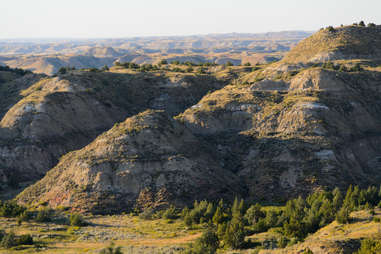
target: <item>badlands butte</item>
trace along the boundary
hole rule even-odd
[[[254,66],[210,66],[199,69],[183,71],[188,66],[168,64],[163,68],[141,72],[119,65],[103,71],[89,70],[70,70],[51,76],[2,67],[0,73],[0,172],[1,192],[4,197],[11,197],[21,191],[15,198],[19,204],[36,206],[46,204],[53,208],[66,207],[77,211],[103,214],[129,211],[137,207],[167,207],[170,203],[180,207],[192,204],[194,200],[231,200],[238,196],[250,202],[270,202],[281,203],[291,198],[324,189],[331,190],[336,187],[345,190],[351,184],[362,186],[378,185],[381,181],[381,26],[345,26],[324,29],[303,40],[278,62]]]

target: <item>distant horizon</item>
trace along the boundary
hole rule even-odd
[[[0,25],[2,29],[0,39],[70,38],[81,39],[116,38],[191,36],[196,35],[238,33],[256,34],[277,31],[315,31],[328,26],[338,26],[360,21],[377,23],[381,23],[381,16],[378,12],[381,8],[381,1],[367,0],[360,1],[356,0],[322,0],[318,1],[282,0],[263,1],[241,0],[195,0],[191,2],[183,2],[172,0],[148,0],[136,1],[112,0],[107,1],[95,0],[68,0],[64,2],[55,0],[48,1],[44,0],[13,0],[2,3],[2,14],[0,18]]]
[[[18,41],[26,40],[26,42],[30,41],[47,40],[45,41],[52,40],[63,40],[61,41],[68,40],[82,41],[91,40],[119,40],[128,39],[143,38],[141,39],[148,38],[159,38],[194,37],[212,36],[227,35],[231,35],[235,34],[240,35],[264,35],[269,34],[286,33],[290,32],[309,33],[314,33],[319,30],[281,30],[283,31],[273,31],[256,33],[236,32],[216,33],[194,34],[189,34],[167,35],[147,35],[137,36],[115,37],[22,37],[4,38],[0,38],[0,42],[13,40]]]

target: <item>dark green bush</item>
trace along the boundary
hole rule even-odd
[[[3,202],[0,201],[0,216],[5,217],[16,217],[22,214],[26,209],[25,207],[19,205],[15,202],[11,201],[7,201]]]
[[[277,246],[280,248],[285,248],[287,245],[289,241],[286,237],[282,236],[278,238],[277,241]]]
[[[89,72],[100,72],[100,70],[96,68],[91,68],[90,67]]]
[[[327,30],[330,32],[335,32],[336,31],[332,26],[328,26],[330,27],[327,27]]]
[[[169,208],[165,210],[162,217],[165,219],[177,219],[178,217],[176,210],[177,209],[173,206],[170,206]]]
[[[345,224],[349,222],[349,213],[350,213],[348,208],[344,206],[338,211],[338,213],[336,215],[336,219],[338,223],[343,224]]]
[[[208,230],[204,232],[200,238],[196,240],[195,244],[191,244],[185,252],[187,254],[215,254],[219,246],[219,241],[218,237],[216,233],[213,229],[208,229]]]
[[[145,220],[151,220],[153,219],[154,211],[152,208],[148,208],[146,209],[141,213],[139,214],[139,218]]]
[[[35,219],[37,223],[38,222],[50,222],[52,221],[51,214],[52,216],[51,211],[52,210],[45,208],[40,210],[39,210]]]
[[[72,226],[76,226],[80,227],[88,225],[88,224],[80,214],[71,214],[69,219],[70,221],[70,225]]]
[[[32,213],[28,211],[24,211],[23,213],[18,216],[18,220],[22,221],[20,222],[24,221],[28,221],[32,219],[33,218],[33,214]]]
[[[381,241],[379,240],[365,239],[361,241],[361,245],[360,249],[355,253],[357,254],[374,254],[381,253]]]
[[[61,67],[58,71],[58,74],[66,74],[67,71],[65,67]]]
[[[19,245],[33,245],[34,243],[32,236],[28,234],[24,235],[22,235],[16,240],[16,244]]]
[[[122,250],[121,249],[123,248],[119,247],[115,247],[113,243],[111,243],[110,246],[106,247],[106,248],[101,250],[99,253],[102,254],[123,254]]]
[[[250,206],[248,210],[246,211],[245,218],[247,221],[249,225],[253,225],[259,221],[260,219],[265,217],[266,215],[261,209],[263,208],[257,202],[257,204]]]
[[[233,218],[230,222],[228,222],[226,230],[224,236],[224,243],[225,243],[227,247],[229,247],[233,249],[238,249],[242,247],[244,245],[245,241],[246,232],[245,231],[243,219],[241,216],[238,216]]]
[[[15,234],[12,232],[8,234],[6,234],[4,235],[0,243],[0,245],[4,248],[8,249],[17,245]]]

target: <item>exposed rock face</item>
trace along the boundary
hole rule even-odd
[[[370,27],[348,26],[335,28],[332,30],[324,29],[307,38],[302,41],[295,47],[291,51],[282,61],[283,63],[292,64],[299,63],[320,62],[336,60],[359,59],[381,59],[381,50],[379,46],[381,42],[381,27],[379,24],[378,26]]]
[[[381,122],[380,85],[381,75],[377,73],[349,74],[323,70],[316,68],[299,73],[287,84],[279,83],[280,90],[272,91],[277,82],[267,82],[269,90],[259,82],[252,85],[235,87],[228,86],[205,97],[197,104],[184,112],[181,117],[185,124],[196,133],[208,137],[223,161],[236,161],[232,164],[225,163],[226,168],[238,174],[246,184],[248,197],[270,199],[272,200],[308,192],[315,188],[338,186],[344,187],[349,183],[360,184],[378,183],[381,173],[375,163],[381,154],[379,149]],[[289,91],[283,89],[289,86]]]
[[[12,106],[0,121],[0,172],[2,184],[13,183],[16,177],[17,182],[35,181],[39,179],[51,168],[57,163],[59,157],[70,151],[78,149],[88,144],[98,135],[111,127],[117,122],[122,121],[127,117],[138,113],[148,108],[164,109],[170,114],[177,114],[196,102],[207,92],[222,87],[224,83],[211,77],[180,77],[171,80],[164,77],[154,77],[147,74],[136,75],[105,73],[75,73],[53,78],[46,78],[26,86],[18,90],[20,100]],[[33,83],[37,79],[30,78]],[[178,95],[184,95],[185,99]]]
[[[65,156],[56,167],[49,172],[46,177],[35,185],[28,188],[17,198],[21,202],[40,201],[47,202],[54,207],[59,205],[68,206],[94,212],[117,211],[133,207],[138,197],[151,204],[161,205],[160,199],[182,205],[192,202],[194,199],[223,197],[225,192],[233,192],[239,190],[239,186],[234,186],[236,176],[231,173],[222,169],[204,150],[203,145],[182,125],[168,117],[165,112],[157,111],[147,111],[127,119],[125,122],[116,125],[109,131],[101,135],[93,143],[78,151],[72,152]],[[155,197],[151,197],[151,192]]]
[[[229,197],[239,195],[252,200],[282,201],[301,194],[305,195],[316,189],[340,187],[344,189],[350,184],[364,185],[379,184],[381,179],[381,73],[368,58],[367,70],[343,71],[308,66],[309,59],[319,53],[320,49],[306,55],[301,51],[308,43],[302,42],[301,46],[289,54],[291,60],[301,52],[308,60],[296,58],[295,62],[281,70],[274,64],[263,70],[245,74],[235,73],[239,78],[227,86],[211,77],[173,77],[169,79],[159,76],[149,75],[135,83],[130,81],[136,77],[131,75],[126,83],[119,81],[123,76],[101,73],[96,80],[74,75],[69,79],[71,84],[91,84],[83,87],[94,89],[94,95],[85,101],[95,101],[112,105],[105,114],[110,116],[116,107],[125,110],[124,116],[133,116],[102,135],[83,149],[67,154],[41,181],[25,190],[17,199],[22,203],[48,202],[52,206],[62,205],[95,212],[118,211],[132,207],[161,206],[171,202],[180,205],[188,203],[195,199]],[[32,108],[26,99],[36,93],[31,93],[17,104],[23,105],[22,110],[11,109],[0,123],[7,127],[1,130],[20,133],[10,137],[49,135],[18,124],[34,117],[31,112],[50,112],[39,100]],[[362,44],[356,41],[357,33],[377,32],[379,28],[357,28],[352,36],[352,27],[345,27],[336,31],[340,35],[327,35],[328,31],[321,31],[311,38],[315,43],[320,37],[323,47],[327,39],[339,43],[349,33],[351,39],[339,51],[350,59],[353,48],[360,50]],[[380,46],[377,33],[365,41],[375,55]],[[58,124],[55,128],[69,128],[66,121]],[[150,111],[135,115],[147,108],[164,111]],[[54,86],[44,85],[45,89],[55,91]],[[70,85],[71,92],[79,90],[74,85]],[[82,130],[86,124],[82,123],[76,128]],[[112,75],[112,82],[107,81],[107,75]],[[91,122],[98,123],[99,119],[87,119]],[[63,116],[76,117],[62,111]],[[106,88],[97,85],[106,82]],[[223,76],[226,72],[215,75]]]

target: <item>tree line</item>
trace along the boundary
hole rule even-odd
[[[350,212],[361,209],[373,209],[377,206],[381,208],[381,187],[379,188],[372,186],[366,189],[361,189],[357,186],[350,186],[344,196],[338,188],[331,191],[318,191],[305,198],[299,197],[288,201],[282,209],[265,209],[259,204],[255,204],[248,206],[243,199],[240,200],[236,198],[231,206],[221,200],[217,204],[207,201],[195,202],[192,209],[186,207],[181,211],[180,215],[184,222],[189,227],[199,224],[206,223],[208,227],[203,236],[188,248],[186,252],[188,254],[215,253],[218,248],[226,248],[237,249],[244,248],[249,245],[245,241],[245,237],[254,233],[266,232],[269,228],[279,228],[283,236],[277,240],[278,247],[284,247],[302,240],[308,235],[327,225],[335,220],[339,223],[345,224],[350,222]]]

